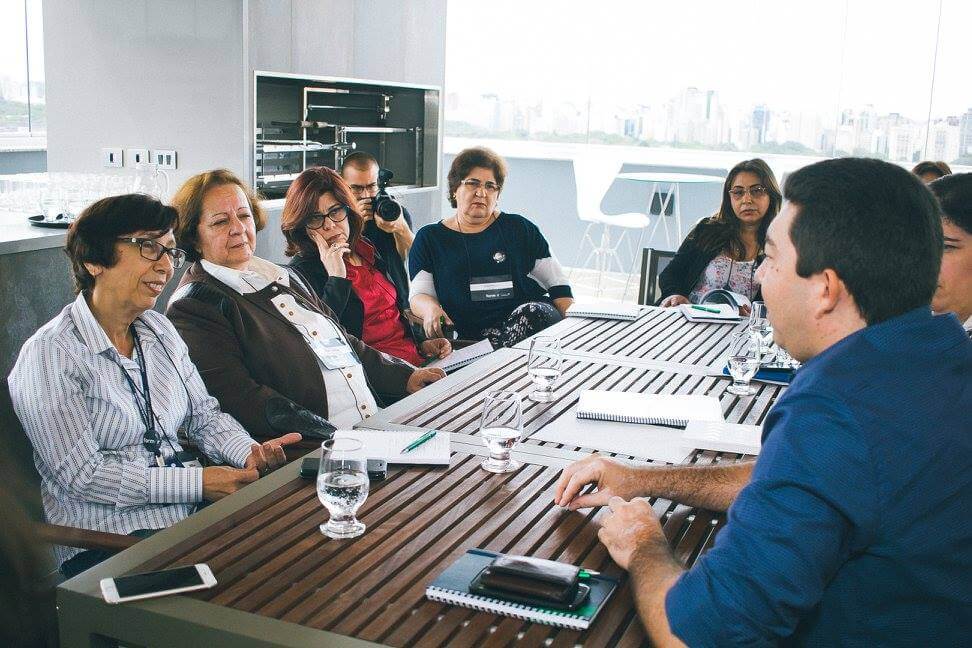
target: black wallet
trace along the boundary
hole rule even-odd
[[[579,582],[581,571],[579,567],[554,561],[522,556],[500,555],[495,558],[491,564],[484,568],[470,584],[470,592],[531,605],[554,607],[562,609],[576,609],[585,601],[590,591],[589,587]]]

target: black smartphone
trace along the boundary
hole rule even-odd
[[[383,459],[367,459],[367,472],[370,481],[379,481],[387,478],[387,461]],[[320,458],[308,457],[303,460],[300,471],[300,477],[306,479],[316,479],[319,471]]]

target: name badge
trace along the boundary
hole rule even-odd
[[[315,351],[323,364],[328,370],[342,369],[354,366],[358,364],[357,356],[353,352],[350,346],[343,337],[332,337],[315,341]]]
[[[351,347],[336,325],[324,315],[309,310],[300,306],[291,294],[279,295],[272,301],[280,310],[283,315],[301,331],[319,360],[329,370],[342,369],[358,365],[358,359]]]
[[[508,299],[514,297],[514,286],[511,275],[499,275],[501,276],[479,277],[473,277],[471,281],[470,288],[471,300],[475,302],[490,301]]]

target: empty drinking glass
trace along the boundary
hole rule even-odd
[[[560,338],[548,336],[537,336],[531,339],[528,361],[528,373],[536,389],[528,395],[531,400],[538,402],[550,402],[554,400],[553,389],[562,372],[563,359]]]
[[[769,348],[773,341],[773,330],[769,320],[765,303],[760,301],[756,301],[752,303],[750,318],[748,325],[751,334],[756,337],[762,345],[761,356],[765,356]]]
[[[522,415],[519,395],[513,392],[503,391],[487,393],[480,423],[480,433],[490,453],[490,457],[482,462],[482,467],[489,472],[500,473],[512,472],[522,465],[513,459],[511,454],[522,433]]]
[[[357,537],[365,531],[365,525],[356,519],[355,514],[366,499],[369,491],[369,481],[367,473],[367,460],[360,440],[348,438],[337,438],[323,442],[321,459],[317,481],[317,491],[319,498],[330,514],[329,520],[320,526],[321,533],[331,538],[342,539]]]
[[[734,383],[727,388],[727,392],[741,396],[748,396],[756,393],[756,389],[749,384],[759,368],[762,354],[762,342],[758,335],[753,334],[747,329],[736,333],[730,341],[728,364],[729,373]]]

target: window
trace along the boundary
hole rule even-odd
[[[0,4],[0,139],[43,137],[46,133],[45,88],[43,52],[43,30],[41,0],[9,0]]]
[[[449,4],[445,104],[445,135],[460,137],[623,145],[664,149],[672,160],[698,159],[704,150],[712,161],[756,155],[791,159],[797,167],[814,158],[848,155],[873,156],[907,165],[928,158],[960,164],[972,164],[972,85],[967,83],[969,46],[965,31],[972,22],[972,3],[958,0],[918,3],[906,0],[822,0],[787,3],[753,0],[658,3],[633,0],[604,0],[600,2],[495,0],[488,6],[453,1]]]

